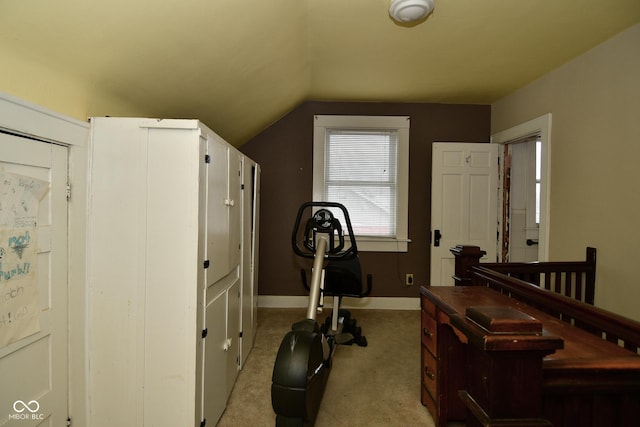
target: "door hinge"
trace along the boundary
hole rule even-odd
[[[66,200],[69,201],[71,200],[71,185],[72,184],[68,183],[66,185]]]
[[[71,427],[72,424],[71,419],[69,416],[67,419],[67,424],[66,422],[67,427]]]
[[[205,427],[206,425],[206,419],[203,419],[200,424],[200,427]]]
[[[203,264],[203,265],[205,269],[209,268],[210,262],[209,260],[205,260]]]
[[[205,163],[209,163],[211,162],[211,158],[210,155],[206,154],[208,155],[205,155]]]
[[[207,334],[208,336],[208,328],[206,328],[202,330],[202,334],[201,334],[203,339],[206,338]]]

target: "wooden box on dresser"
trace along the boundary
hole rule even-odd
[[[464,389],[464,370],[446,369],[450,366],[466,366],[466,356],[464,346],[455,335],[453,329],[445,324],[446,316],[441,315],[441,310],[432,302],[421,294],[421,339],[422,345],[421,356],[421,402],[427,407],[433,418],[436,426],[441,427],[446,426],[448,420],[465,420],[466,407],[457,397],[458,390]]]
[[[88,245],[90,348],[89,383],[91,427],[132,426],[198,427],[215,425],[223,412],[239,370],[252,345],[256,327],[257,263],[257,211],[259,167],[199,121],[104,117],[91,119]]]

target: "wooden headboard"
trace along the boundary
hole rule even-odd
[[[596,249],[592,247],[586,247],[586,259],[582,261],[529,262],[487,263],[480,263],[480,257],[485,254],[478,246],[471,246],[459,245],[451,249],[456,259],[456,274],[454,278],[458,285],[466,284],[471,278],[467,272],[470,267],[480,265],[486,268],[521,280],[565,296],[593,305],[595,297]]]
[[[456,256],[456,284],[490,287],[526,303],[598,336],[608,341],[616,343],[638,354],[640,346],[640,323],[600,308],[593,306],[595,287],[596,249],[587,247],[586,261],[515,263],[479,263],[482,252],[479,247],[458,245],[450,251]],[[564,287],[550,286],[552,276],[557,279]],[[531,282],[522,279],[522,277],[537,279]],[[542,276],[544,286],[540,286]]]
[[[483,267],[533,284],[542,288],[594,305],[595,289],[596,259],[596,249],[592,247],[586,247],[586,257],[584,261],[531,262],[486,263],[482,263]]]
[[[486,267],[482,264],[470,268],[474,286],[486,286],[497,290],[513,298],[521,300],[568,323],[592,333],[608,341],[616,343],[634,352],[638,353],[640,346],[640,323],[608,311],[553,292],[524,281],[506,275]]]

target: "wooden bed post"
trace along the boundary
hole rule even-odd
[[[543,412],[543,358],[564,346],[563,339],[558,336],[543,333],[542,321],[510,307],[478,306],[467,307],[465,317],[458,315],[451,317],[452,325],[463,331],[469,342],[466,355],[467,367],[467,380],[466,389],[458,392],[467,409],[467,427],[499,426],[508,427],[551,427],[552,423],[545,418]]]
[[[586,262],[592,266],[591,271],[586,273],[585,300],[589,304],[593,305],[595,300],[595,292],[596,258],[596,248],[592,247],[586,247]]]
[[[486,254],[486,251],[481,250],[479,246],[474,246],[456,245],[455,247],[450,249],[450,252],[455,256],[455,274],[453,278],[455,282],[455,286],[467,286],[472,285],[472,280],[471,275],[469,272],[469,267],[480,264],[480,258]]]

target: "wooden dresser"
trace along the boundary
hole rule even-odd
[[[464,346],[459,339],[455,336],[452,328],[439,326],[439,322],[445,325],[447,316],[431,301],[423,293],[421,300],[422,346],[421,350],[422,360],[422,376],[421,401],[429,410],[435,420],[464,419],[465,408],[462,402],[457,397],[457,391],[464,383],[464,377],[463,372],[447,369],[448,366],[465,366],[465,355]]]
[[[422,321],[422,374],[421,399],[432,415],[437,427],[443,427],[452,421],[464,421],[467,426],[590,426],[635,426],[640,418],[640,355],[533,307],[527,303],[486,287],[478,286],[421,287]],[[590,311],[599,310],[589,306]]]

